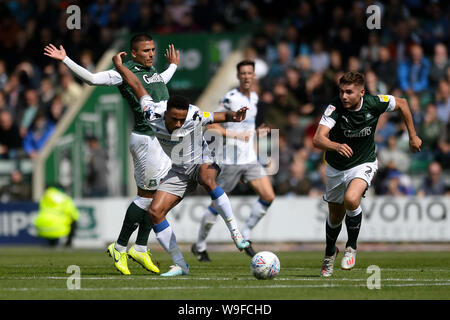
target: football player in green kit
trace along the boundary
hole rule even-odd
[[[328,277],[332,276],[335,259],[339,251],[335,245],[345,216],[348,239],[341,265],[342,269],[349,270],[354,267],[356,260],[357,239],[361,225],[362,211],[360,204],[362,197],[369,186],[378,168],[376,156],[374,136],[379,116],[384,112],[399,111],[408,130],[410,149],[413,153],[420,152],[422,141],[417,135],[413,123],[409,107],[405,99],[388,95],[365,95],[364,86],[365,82],[363,74],[356,72],[347,72],[339,79],[339,96],[331,101],[323,115],[314,137],[313,142],[316,147],[325,151],[326,171],[326,192],[323,199],[328,202],[329,212],[326,223],[326,244],[325,255],[321,270],[321,276]]]
[[[129,137],[129,147],[132,155],[134,167],[134,176],[137,186],[137,196],[127,209],[118,240],[108,246],[108,252],[113,258],[115,267],[123,274],[130,274],[126,258],[129,256],[148,270],[156,273],[160,272],[158,267],[152,262],[147,247],[148,238],[152,227],[147,212],[160,181],[167,173],[171,166],[171,160],[163,151],[153,132],[144,120],[139,101],[133,93],[130,87],[124,82],[120,73],[113,69],[96,73],[92,73],[70,59],[67,55],[62,45],[57,48],[52,44],[48,44],[44,50],[44,54],[54,59],[61,61],[78,77],[84,82],[90,85],[111,86],[117,86],[120,92],[131,108],[134,116],[134,127]],[[155,54],[155,44],[151,36],[144,34],[137,34],[130,40],[131,59],[123,64],[136,75],[155,102],[169,99],[169,93],[166,85],[172,77],[176,70],[179,63],[180,55],[173,45],[169,45],[165,55],[169,63],[169,67],[163,72],[159,74],[153,65]],[[139,227],[135,245],[127,251],[127,247],[130,237],[137,227]]]

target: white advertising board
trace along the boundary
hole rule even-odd
[[[362,200],[363,219],[359,238],[359,242],[445,242],[450,241],[450,219],[449,215],[450,197],[422,198],[407,197],[403,198],[373,197]],[[328,211],[327,205],[322,199],[302,197],[278,197],[273,203],[267,214],[252,231],[252,240],[263,242],[287,241],[302,242],[322,242],[325,238],[325,219]],[[119,234],[126,210],[131,200],[122,198],[106,199],[80,200],[76,202],[82,212],[79,228],[75,243],[79,247],[103,247],[105,243],[115,241]],[[209,197],[189,197],[184,200],[167,215],[167,219],[175,232],[178,242],[192,242],[196,240],[201,218],[210,201]],[[251,207],[257,197],[230,197],[234,213],[239,225],[242,226],[250,213]],[[208,238],[212,242],[230,242],[230,236],[223,220],[219,217]],[[345,222],[338,241],[346,241]],[[157,242],[152,231],[149,242]],[[135,239],[136,232],[132,235],[131,242]]]

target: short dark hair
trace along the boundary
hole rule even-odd
[[[251,60],[244,60],[242,61],[237,64],[237,72],[240,72],[240,68],[243,66],[249,65],[253,67],[253,71],[255,68],[255,62]]]
[[[347,72],[339,79],[339,83],[340,85],[345,84],[352,84],[359,85],[364,87],[365,83],[365,78],[363,74],[359,72],[353,71],[349,71],[351,72]]]
[[[167,110],[174,108],[182,110],[188,110],[190,104],[189,99],[183,96],[177,95],[173,95],[172,97],[171,95],[167,103]]]
[[[130,49],[135,50],[137,49],[137,43],[138,43],[142,41],[153,41],[153,38],[148,34],[144,33],[140,33],[133,36],[130,41]]]

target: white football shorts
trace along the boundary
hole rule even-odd
[[[364,163],[355,167],[342,171],[338,170],[327,164],[326,169],[326,192],[324,196],[324,200],[328,202],[337,203],[343,203],[346,191],[348,186],[353,179],[359,178],[367,182],[367,188],[369,188],[372,180],[375,174],[378,169],[378,161],[368,163]]]
[[[152,191],[157,189],[161,181],[165,176],[171,167],[172,164],[170,159],[164,152],[155,136],[150,136],[133,132],[131,132],[129,138],[129,149],[132,156],[134,167],[134,177],[138,187],[144,190]]]

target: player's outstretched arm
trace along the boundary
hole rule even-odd
[[[346,144],[341,144],[330,140],[329,137],[330,128],[324,125],[319,124],[313,139],[313,143],[316,148],[326,151],[336,151],[342,156],[349,158],[353,155],[353,150]]]
[[[66,57],[67,55],[65,50],[61,44],[59,47],[59,49],[54,46],[53,44],[50,44],[46,46],[45,45],[44,52],[45,50],[44,55],[48,56],[56,60],[63,61]]]
[[[122,84],[122,78],[119,73],[114,70],[103,71],[96,73],[92,73],[88,70],[79,65],[72,60],[68,57],[64,48],[61,44],[59,47],[59,49],[52,44],[50,44],[44,47],[44,55],[61,62],[65,64],[78,78],[89,85],[93,85],[116,86]]]
[[[124,57],[128,54],[125,52],[120,52],[114,56],[112,60],[117,70],[121,75],[123,79],[131,88],[135,94],[138,99],[141,99],[141,97],[150,95],[148,93],[136,76],[127,68],[122,64],[122,57]]]
[[[219,112],[214,112],[214,119],[213,123],[234,122],[240,122],[244,120],[246,116],[246,112],[248,109],[248,107],[243,107],[238,110],[239,111],[233,112],[235,111]]]
[[[168,61],[169,65],[169,67],[163,72],[159,74],[162,78],[165,84],[167,84],[171,79],[176,71],[180,61],[180,54],[179,50],[175,50],[175,48],[173,44],[171,44],[166,51],[165,56]]]
[[[422,140],[418,136],[415,129],[411,113],[406,99],[398,97],[395,97],[396,101],[396,105],[394,109],[399,111],[408,130],[410,150],[414,153],[421,151]]]

